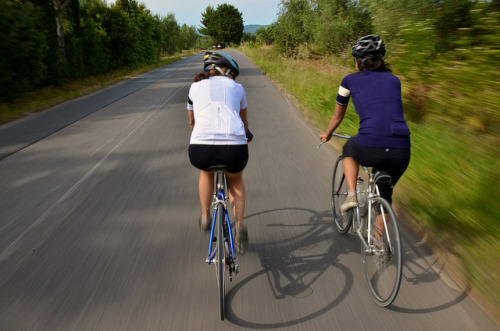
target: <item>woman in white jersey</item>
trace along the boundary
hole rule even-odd
[[[246,227],[243,223],[245,204],[245,189],[242,174],[248,160],[248,148],[247,144],[251,139],[251,134],[248,128],[247,115],[247,103],[245,91],[241,84],[236,83],[235,79],[239,73],[239,67],[235,60],[226,54],[219,52],[206,52],[204,59],[204,71],[196,75],[189,91],[187,106],[190,126],[192,130],[189,149],[189,156],[191,164],[200,170],[199,185],[199,192],[201,207],[200,226],[204,229],[208,229],[211,220],[209,215],[213,191],[213,172],[206,171],[209,167],[218,164],[224,164],[230,167],[226,174],[228,181],[230,199],[236,223],[236,245],[239,250],[244,250],[248,242],[248,235]]]

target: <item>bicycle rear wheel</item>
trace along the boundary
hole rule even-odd
[[[342,154],[336,161],[333,173],[332,184],[332,210],[335,223],[337,229],[339,233],[344,234],[348,231],[352,223],[353,215],[353,209],[342,215],[341,209],[341,205],[345,200],[347,196],[348,191],[344,173],[342,161],[343,157]]]
[[[385,199],[379,197],[373,199],[369,221],[371,228],[368,238],[371,238],[371,245],[367,249],[363,243],[361,247],[364,269],[367,282],[375,301],[379,306],[386,307],[390,305],[394,300],[398,293],[401,281],[402,269],[402,247],[399,230],[395,214],[391,206]],[[367,235],[368,226],[368,222],[362,232]]]
[[[217,206],[217,262],[216,264],[218,280],[219,297],[220,311],[220,316],[221,320],[224,320],[225,314],[225,284],[224,280],[225,258],[224,237],[223,233],[225,213],[223,205],[220,202]]]

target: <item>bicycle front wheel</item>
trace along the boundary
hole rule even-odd
[[[225,212],[223,205],[220,202],[217,206],[217,266],[216,264],[217,269],[218,283],[219,294],[220,312],[220,316],[221,320],[224,320],[225,314],[225,284],[224,280],[225,258],[224,235],[223,235]]]
[[[369,225],[370,227],[370,233],[368,233],[368,222],[362,232],[367,235],[369,245],[368,249],[363,242],[361,247],[364,269],[367,282],[375,301],[379,306],[386,307],[390,305],[394,300],[398,293],[401,281],[402,269],[402,247],[399,230],[395,214],[390,204],[384,198],[378,197],[373,199],[371,206]]]
[[[353,215],[353,209],[342,215],[341,209],[341,205],[345,200],[347,196],[348,190],[344,172],[342,160],[343,160],[342,154],[336,161],[333,173],[332,184],[332,210],[335,223],[337,229],[339,233],[344,234],[348,231],[352,223]]]

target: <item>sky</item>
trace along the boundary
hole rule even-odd
[[[145,4],[146,8],[150,10],[152,14],[157,14],[161,16],[166,16],[170,13],[174,14],[177,22],[180,25],[185,24],[189,26],[194,26],[197,28],[201,26],[201,15],[209,5],[215,8],[219,5],[225,3],[233,6],[241,12],[243,17],[244,25],[266,25],[271,24],[276,21],[279,10],[279,5],[281,0],[191,0],[138,0],[138,2]],[[114,1],[107,1],[109,3]]]

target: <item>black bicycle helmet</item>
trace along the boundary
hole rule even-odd
[[[381,57],[385,55],[386,51],[385,44],[376,33],[372,35],[368,35],[362,37],[356,41],[352,48],[352,54],[353,56],[362,58],[367,57]]]
[[[207,71],[215,69],[222,67],[227,67],[229,70],[224,74],[226,75],[230,73],[236,78],[239,74],[239,67],[236,61],[230,56],[224,53],[220,52],[206,52],[204,59],[204,71]]]

